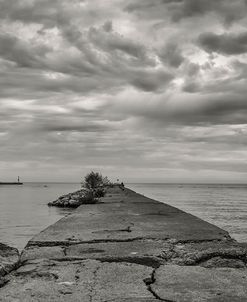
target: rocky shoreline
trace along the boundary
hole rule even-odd
[[[105,193],[106,187],[100,189],[101,196],[92,199],[89,195],[89,191],[85,189],[81,189],[77,191],[60,196],[59,198],[55,200],[48,203],[48,206],[65,207],[72,208],[76,208],[84,204],[94,204],[98,202],[103,197]]]
[[[104,301],[119,302],[147,302],[162,301],[185,302],[242,302],[247,301],[247,244],[240,244],[231,238],[227,232],[194,216],[175,208],[143,196],[131,190],[115,186],[107,189],[107,193],[100,203],[82,205],[70,214],[49,227],[29,241],[20,258],[20,267],[9,275],[9,282],[0,289],[0,302],[35,301],[44,302],[51,301],[92,302]]]
[[[9,280],[8,278],[4,278],[6,275],[19,266],[20,255],[17,249],[6,245],[2,243],[0,243],[0,288],[6,284]]]
[[[87,203],[87,201],[85,198],[85,191],[86,190],[83,189],[70,193],[60,196],[59,198],[54,201],[48,203],[48,206],[65,207],[76,208],[81,205]]]

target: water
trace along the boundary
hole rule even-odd
[[[22,250],[28,241],[35,235],[48,226],[52,224],[71,211],[72,210],[52,207],[48,207],[47,203],[58,198],[61,195],[75,191],[80,188],[80,184],[70,184],[48,183],[46,188],[44,183],[25,183],[24,185],[14,186],[10,185],[8,186],[0,185],[0,242],[4,243]]]
[[[247,242],[247,185],[202,184],[128,184],[128,187],[139,193],[152,198],[176,207],[190,213],[224,229],[229,232],[232,237],[240,242]]]
[[[232,237],[242,242],[247,242],[247,185],[201,185],[159,184],[128,184],[127,186],[134,190],[147,196],[171,205],[193,214],[226,230],[230,233]],[[44,183],[26,183],[22,186],[0,186],[0,242],[16,247],[21,250],[32,237],[65,215],[74,210],[51,207],[46,206],[48,202],[54,200],[61,195],[75,191],[80,188],[80,184],[68,184],[50,183],[46,185],[49,187],[44,187]]]

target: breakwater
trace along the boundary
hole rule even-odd
[[[145,197],[128,189],[122,189],[117,186],[107,189],[107,194],[99,203],[91,205],[82,205],[71,214],[63,218],[34,237],[28,244],[22,253],[20,258],[21,266],[10,277],[10,281],[0,289],[0,301],[134,301],[150,302],[157,301],[220,301],[246,301],[247,293],[246,280],[247,246],[231,239],[227,232],[192,215],[186,213],[178,209]]]

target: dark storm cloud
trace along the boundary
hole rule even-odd
[[[47,27],[52,27],[57,24],[65,22],[67,20],[67,16],[60,13],[63,6],[63,1],[54,0],[52,1],[46,0],[22,1],[10,0],[6,1],[4,0],[0,0],[0,14],[1,18],[17,21],[22,21],[26,23],[38,23],[43,24]],[[74,1],[70,1],[73,3]]]
[[[176,43],[171,43],[163,47],[159,52],[159,56],[163,63],[166,64],[167,64],[173,67],[178,67],[182,64],[185,59],[182,54],[181,51]]]
[[[20,39],[16,37],[12,36],[8,34],[1,34],[0,32],[0,57],[1,57],[5,59],[16,63],[21,67],[39,67],[41,58],[50,50],[47,46],[42,45],[38,47],[33,46],[32,44],[26,43]]]
[[[129,4],[124,8],[129,12],[143,15],[149,18],[160,20],[164,19],[164,15],[171,18],[174,21],[179,21],[183,19],[195,17],[199,16],[203,16],[209,13],[215,13],[223,18],[224,22],[228,24],[245,17],[247,10],[247,5],[245,0],[238,0],[234,1],[228,0],[206,0],[160,0],[152,2],[148,0],[144,0],[142,1],[129,1]]]
[[[201,34],[198,40],[200,45],[204,49],[208,52],[215,52],[220,53],[226,55],[233,55],[242,54],[247,52],[247,32],[242,32],[244,33],[236,34],[226,34],[228,33],[218,35],[213,33],[205,33]]]
[[[171,97],[167,95],[162,95],[158,98],[149,100],[147,96],[142,98],[134,104],[131,100],[127,103],[122,103],[116,107],[116,111],[126,112],[126,114],[138,117],[148,125],[150,122],[157,127],[169,125],[182,125],[186,126],[191,125],[210,125],[212,126],[222,124],[228,125],[243,124],[247,124],[247,104],[244,91],[241,93],[235,93],[229,92],[221,95],[221,94],[206,93],[201,95],[194,93],[185,93]]]
[[[94,44],[95,45],[107,52],[119,50],[131,56],[138,58],[145,58],[146,54],[145,48],[140,44],[130,39],[122,37],[118,34],[113,32],[112,25],[111,26],[111,30],[105,30],[106,25],[109,26],[109,21],[102,26],[103,31],[95,28],[91,28],[89,31],[89,38]]]
[[[13,70],[6,74],[7,78],[3,77],[0,81],[4,86],[1,92],[2,95],[8,95],[8,87],[6,82],[9,77],[13,78],[12,85],[15,81],[14,89],[23,89],[28,88],[32,91],[70,91],[88,93],[92,91],[101,91],[108,88],[121,87],[124,85],[132,85],[142,90],[149,91],[159,91],[165,88],[173,78],[172,74],[168,71],[157,69],[152,69],[156,64],[153,58],[148,53],[144,45],[139,44],[129,39],[122,37],[116,33],[106,32],[101,29],[90,28],[86,35],[76,29],[72,26],[64,29],[63,33],[69,41],[78,48],[79,52],[65,50],[61,53],[57,53],[46,46],[38,45],[33,45],[27,42],[23,42],[19,39],[10,35],[4,35],[0,36],[1,45],[0,50],[0,56],[5,59],[15,62],[18,66],[33,69],[31,77],[27,69],[17,70]],[[58,72],[63,74],[48,78],[39,73],[38,69],[47,72]],[[27,72],[26,78],[22,76],[24,72]],[[117,52],[121,49],[121,53]],[[124,56],[128,53],[128,57]]]
[[[140,89],[145,91],[156,92],[161,91],[165,89],[167,85],[173,78],[172,74],[162,71],[139,71],[141,72],[136,72],[136,73],[133,78],[132,83],[134,86]]]
[[[91,27],[87,30],[79,30],[77,26],[71,24],[71,14],[77,15],[77,11],[72,6],[81,1],[74,1],[67,12],[64,5],[67,2],[54,1],[51,5],[45,0],[40,1],[34,1],[27,3],[2,2],[2,10],[3,16],[13,20],[19,20],[25,22],[37,22],[47,27],[57,26],[68,43],[77,48],[79,52],[65,49],[61,54],[54,51],[46,46],[32,44],[32,41],[25,42],[18,38],[9,34],[0,36],[1,42],[0,55],[7,60],[10,60],[22,67],[38,68],[43,70],[68,74],[73,77],[62,78],[50,80],[38,75],[35,76],[33,80],[27,82],[27,86],[37,91],[41,89],[49,91],[62,91],[89,92],[95,90],[103,90],[107,87],[121,87],[125,83],[145,91],[160,91],[166,87],[173,77],[169,71],[159,70],[145,69],[145,67],[155,67],[156,62],[152,54],[148,52],[145,45],[123,36],[114,31],[114,27],[110,21],[106,21],[101,27]],[[177,64],[180,59],[178,54],[172,54],[171,64]],[[8,95],[6,87],[2,90],[2,95]],[[62,10],[62,17],[57,17]],[[18,81],[23,85],[23,78]],[[92,74],[94,78],[88,79]],[[35,77],[39,77],[37,82]],[[167,59],[170,55],[166,55]]]
[[[100,27],[91,27],[86,31],[80,31],[79,29],[72,25],[62,28],[63,37],[70,43],[80,50],[89,63],[97,66],[97,67],[105,70],[109,69],[120,68],[118,67],[126,68],[129,66],[123,66],[128,64],[134,67],[138,67],[155,66],[155,61],[144,44],[139,43],[129,38],[123,36],[113,30],[107,31],[105,29],[105,25],[110,23],[106,22]]]
[[[88,122],[84,124],[81,122],[75,122],[70,120],[58,119],[58,121],[52,121],[46,122],[46,124],[40,126],[42,131],[53,132],[70,132],[72,131],[85,133],[90,132],[88,133],[95,132],[103,132],[108,131],[113,129],[108,126],[101,123],[102,124],[96,124],[88,121]]]
[[[89,79],[88,77],[82,78],[70,76],[59,76],[56,78],[50,78],[49,75],[47,76],[39,71],[35,70],[28,72],[25,68],[17,70],[15,69],[4,74],[0,74],[0,88],[1,86],[0,96],[5,97],[15,97],[19,99],[43,97],[48,97],[50,93],[62,93],[66,92],[83,93],[87,94],[93,91],[99,91],[106,88],[111,86],[112,82],[109,78],[102,82],[99,78]]]
[[[244,0],[238,0],[234,1],[228,0],[220,0],[216,1],[212,0],[184,0],[179,10],[175,10],[173,18],[176,20],[177,19],[187,18],[190,17],[204,15],[209,12],[214,12],[218,14],[224,18],[225,22],[229,23],[242,17],[244,17],[244,10],[246,13],[247,9],[246,4]]]

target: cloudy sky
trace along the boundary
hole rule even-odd
[[[123,181],[169,182],[246,182],[247,172],[247,0],[65,0],[0,0],[0,179],[10,180],[20,175],[24,181],[78,181],[89,170],[99,170],[114,180],[118,177]]]

